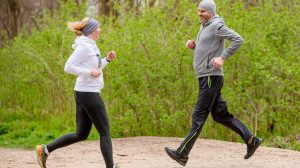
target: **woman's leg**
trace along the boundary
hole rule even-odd
[[[83,96],[77,96],[79,97],[79,101],[82,106],[88,114],[94,125],[100,135],[100,148],[107,167],[107,168],[111,168],[113,167],[113,163],[112,144],[110,134],[110,128],[108,119],[104,103],[99,93],[88,93],[78,92],[75,94],[80,95],[85,95]]]
[[[90,132],[92,124],[92,122],[86,112],[80,104],[78,100],[79,98],[74,95],[75,96],[76,106],[76,133],[72,133],[64,135],[57,139],[53,142],[47,145],[46,146],[49,152],[49,153],[55,150],[56,149],[81,141],[85,140],[88,136]]]

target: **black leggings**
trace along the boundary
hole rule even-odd
[[[81,92],[75,91],[74,94],[76,102],[76,133],[72,133],[64,135],[57,139],[53,142],[47,145],[48,152],[51,152],[59,148],[81,141],[85,140],[88,136],[90,132],[93,123],[97,130],[100,135],[100,148],[104,159],[106,164],[106,167],[109,168],[113,167],[112,144],[110,136],[110,128],[108,119],[104,103],[99,93],[89,92]]]

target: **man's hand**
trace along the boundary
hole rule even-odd
[[[220,56],[221,57],[214,58],[212,59],[211,64],[217,69],[218,69],[223,66],[224,62],[224,58]]]
[[[188,40],[186,43],[186,48],[193,49],[195,48],[196,44],[194,40]]]
[[[115,51],[110,51],[109,53],[108,51],[107,57],[106,57],[108,61],[111,61],[117,57],[115,56],[117,56]]]

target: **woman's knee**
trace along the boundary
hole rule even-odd
[[[78,139],[78,140],[83,141],[87,139],[89,134],[87,133],[78,133],[76,134]]]

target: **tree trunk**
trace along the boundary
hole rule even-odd
[[[57,8],[59,4],[58,1],[60,0],[51,0],[53,1],[45,0],[0,0],[0,37],[1,41],[0,43],[0,47],[2,47],[3,43],[8,40],[13,38],[18,35],[19,32],[24,25],[28,33],[31,34],[32,25],[36,25],[35,24],[31,24],[34,19],[33,19],[42,15],[45,8],[46,8],[51,10]]]
[[[8,1],[10,11],[12,16],[10,17],[12,17],[11,28],[10,27],[11,31],[11,35],[10,38],[15,37],[18,33],[18,27],[19,27],[18,23],[20,11],[20,7],[17,2],[16,0],[12,0]],[[20,24],[21,27],[22,23],[22,21]]]
[[[99,7],[100,15],[104,15],[109,16],[111,8],[109,4],[110,0],[99,0],[100,2]]]

